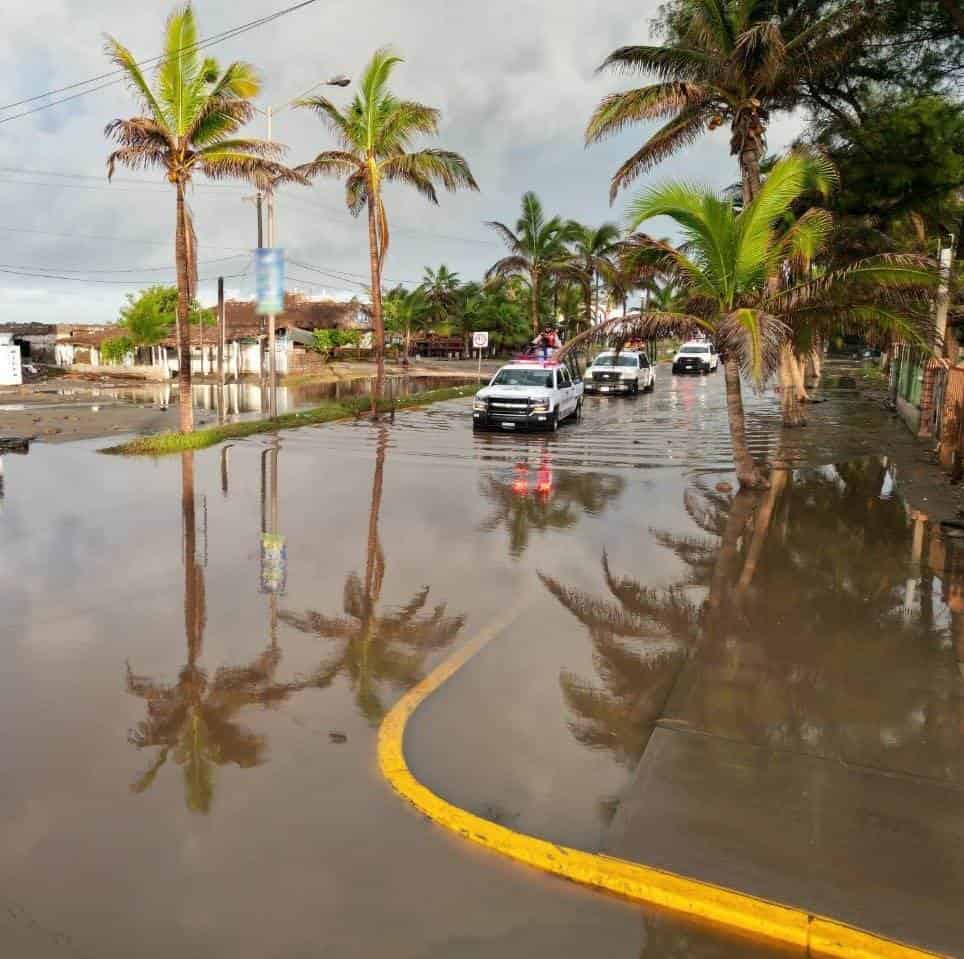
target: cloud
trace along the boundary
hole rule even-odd
[[[645,39],[659,0],[603,12],[575,0],[493,0],[486,4],[432,0],[386,3],[381,0],[335,0],[319,3],[211,49],[221,60],[246,59],[256,64],[264,77],[263,104],[284,101],[320,79],[343,72],[357,79],[374,47],[390,43],[405,58],[392,83],[398,93],[442,109],[440,144],[467,156],[482,193],[443,194],[435,208],[414,193],[390,185],[386,197],[394,235],[385,274],[390,281],[419,279],[424,265],[444,262],[465,277],[477,277],[501,253],[498,241],[483,225],[489,219],[515,220],[522,191],[536,189],[548,210],[590,222],[621,218],[623,200],[608,206],[608,177],[646,133],[641,128],[588,150],[583,145],[583,125],[599,97],[632,81],[594,74],[596,66],[615,46]],[[120,84],[2,126],[0,192],[5,211],[2,264],[47,269],[128,270],[132,273],[90,273],[121,284],[1,277],[10,320],[113,320],[126,292],[148,283],[172,280],[174,196],[163,184],[106,183],[104,124],[135,111],[134,99]],[[0,52],[13,75],[7,102],[111,70],[102,52],[104,32],[118,36],[142,59],[159,53],[166,7],[104,0],[93,8],[79,0],[38,0],[6,10]],[[277,242],[303,263],[353,274],[346,292],[364,286],[368,268],[366,224],[346,213],[341,184],[323,181],[309,191],[287,189],[278,197]],[[221,259],[255,245],[255,213],[242,188],[198,186],[191,197],[200,241],[201,277],[243,272],[246,258]],[[738,178],[725,135],[718,131],[639,182],[640,186],[679,175],[721,186]],[[288,160],[299,163],[332,144],[321,122],[305,112],[280,112],[274,134],[289,145]],[[217,3],[196,3],[202,34],[208,36],[266,14],[264,0]],[[316,272],[290,269],[302,289],[318,292],[339,282]],[[794,117],[775,123],[771,148],[792,138],[800,124]],[[244,295],[251,294],[251,274],[227,280]],[[10,297],[13,290],[42,288],[48,295]],[[214,297],[214,283],[201,283],[202,298]],[[92,179],[50,176],[50,171],[86,175]],[[351,96],[351,88],[332,92],[340,102]],[[50,46],[50,24],[56,24],[56,50]],[[260,121],[250,132],[265,135]]]

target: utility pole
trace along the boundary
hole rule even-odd
[[[224,277],[218,277],[218,326],[217,361],[219,421],[223,422],[225,418],[224,402],[225,378],[225,371],[224,366],[226,338],[225,322]]]
[[[276,317],[273,313],[268,318],[268,367],[269,385],[268,389],[269,407],[269,417],[273,419],[277,416],[276,373]],[[267,240],[269,249],[274,246],[274,194],[273,183],[269,181],[267,191],[267,211],[268,217]],[[272,143],[272,126],[273,108],[269,105],[266,110],[267,120],[267,142]],[[259,219],[259,233],[260,231],[260,217]]]

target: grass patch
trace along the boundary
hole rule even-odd
[[[327,401],[316,407],[267,419],[246,421],[202,428],[190,433],[167,432],[138,438],[123,444],[103,449],[99,452],[114,455],[144,455],[159,456],[206,448],[226,440],[329,422],[361,416],[371,411],[372,401],[368,395]],[[427,391],[408,396],[379,400],[376,405],[379,412],[410,408],[469,395],[475,392],[475,387],[459,386]]]

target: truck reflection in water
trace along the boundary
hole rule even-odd
[[[567,471],[556,474],[552,468],[551,455],[547,446],[543,446],[537,462],[523,460],[514,465],[511,476],[487,475],[481,481],[481,492],[495,507],[481,525],[481,531],[492,533],[504,527],[509,537],[509,553],[514,558],[520,558],[528,546],[532,531],[544,532],[551,529],[566,529],[575,525],[583,513],[598,514],[622,493],[625,483],[622,477],[602,473]]]
[[[135,674],[128,663],[126,685],[128,693],[146,701],[147,717],[128,733],[128,740],[139,749],[158,749],[152,764],[130,787],[136,794],[149,790],[160,770],[170,758],[182,770],[186,805],[194,812],[208,813],[212,807],[215,785],[215,767],[230,764],[245,768],[261,765],[266,761],[266,739],[239,723],[239,713],[248,706],[278,706],[299,690],[310,687],[310,682],[279,682],[276,677],[282,656],[274,628],[265,649],[249,664],[219,668],[212,674],[201,665],[207,613],[205,597],[204,561],[198,558],[193,452],[181,453],[182,560],[184,571],[184,623],[187,654],[176,682],[168,683]]]
[[[310,682],[316,688],[326,688],[341,674],[347,678],[353,691],[357,708],[372,724],[377,724],[386,712],[386,693],[388,689],[408,689],[422,679],[425,661],[429,653],[446,647],[456,638],[464,623],[463,615],[449,616],[445,603],[428,608],[430,586],[423,587],[404,605],[383,610],[379,608],[386,567],[379,531],[379,520],[383,491],[384,469],[389,433],[388,427],[378,426],[375,455],[375,464],[368,520],[368,531],[364,578],[353,572],[346,579],[343,595],[342,616],[329,616],[312,610],[300,614],[282,611],[279,616],[286,623],[335,645],[335,652],[321,661]]]

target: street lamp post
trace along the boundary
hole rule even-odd
[[[273,418],[277,417],[277,398],[276,318],[275,314],[268,314],[268,335],[269,417]],[[345,87],[350,83],[350,79],[342,74],[331,79],[317,82],[300,94],[276,106],[269,106],[264,109],[254,108],[266,116],[267,126],[267,142],[273,142],[273,117],[275,113],[288,108],[320,86],[332,86]],[[267,248],[273,248],[275,244],[274,203],[274,184],[269,180],[265,189],[259,189],[257,199],[259,220],[258,225],[259,246],[261,241],[261,207],[262,197],[266,199],[267,213]]]

